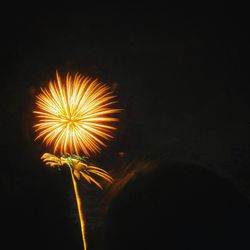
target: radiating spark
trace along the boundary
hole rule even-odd
[[[110,107],[116,102],[116,97],[107,85],[101,83],[97,80],[93,80],[87,77],[77,74],[73,77],[69,74],[67,74],[65,85],[57,72],[56,77],[56,81],[49,83],[48,89],[41,89],[41,94],[38,95],[36,103],[37,108],[34,112],[39,122],[34,126],[38,135],[36,139],[42,138],[46,145],[53,145],[54,153],[58,151],[62,153],[78,154],[82,151],[87,157],[92,153],[96,153],[100,151],[102,147],[106,147],[106,140],[113,139],[112,131],[117,130],[112,123],[119,120],[112,116],[121,110]]]
[[[87,165],[85,162],[86,161],[86,157],[84,158],[79,156],[69,155],[60,157],[60,158],[52,154],[46,153],[40,158],[45,162],[45,164],[51,167],[59,167],[68,166],[72,171],[72,173],[79,181],[82,176],[88,183],[93,183],[101,189],[103,189],[102,185],[95,179],[93,175],[94,175],[103,179],[112,184],[113,180],[113,179],[108,172],[103,169],[99,168],[99,167]]]

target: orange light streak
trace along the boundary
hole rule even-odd
[[[84,249],[85,250],[87,250],[87,244],[85,228],[85,219],[83,214],[82,203],[80,198],[78,189],[76,181],[74,176],[73,171],[74,170],[70,169],[73,184],[76,200],[78,211],[80,223],[81,230],[83,243]]]

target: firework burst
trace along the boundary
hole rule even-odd
[[[60,157],[46,152],[41,158],[47,166],[54,167],[61,167],[65,166],[69,167],[72,179],[78,210],[84,248],[86,250],[87,246],[85,232],[85,222],[82,210],[82,205],[77,185],[77,180],[84,179],[89,183],[93,183],[102,190],[102,184],[95,178],[103,179],[111,184],[113,180],[108,172],[98,167],[88,165],[87,162],[89,156],[100,151],[102,147],[106,147],[106,141],[113,138],[112,132],[116,129],[112,123],[119,120],[113,116],[121,110],[112,108],[112,104],[116,103],[115,97],[110,89],[107,85],[101,83],[97,80],[92,80],[77,74],[73,77],[68,73],[64,84],[57,72],[56,74],[56,81],[49,83],[48,89],[41,89],[41,93],[37,97],[35,115],[38,121],[34,126],[35,130],[38,134],[36,139],[42,139],[47,146],[53,145],[54,154],[60,152]],[[86,156],[79,156],[80,152]]]
[[[92,153],[100,152],[101,146],[106,147],[105,141],[113,138],[112,131],[117,129],[111,124],[119,119],[111,116],[121,110],[110,107],[116,102],[115,97],[108,86],[99,82],[98,80],[92,80],[88,77],[84,77],[78,74],[73,77],[68,74],[66,78],[66,84],[63,84],[59,74],[57,73],[55,82],[50,82],[48,89],[41,89],[41,94],[37,96],[37,110],[33,111],[38,119],[38,123],[34,126],[38,135],[36,139],[42,138],[47,146],[52,144],[54,148],[54,153],[60,151],[60,153],[73,153],[78,154],[82,151],[87,157]]]

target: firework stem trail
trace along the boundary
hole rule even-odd
[[[85,221],[82,208],[82,203],[79,194],[77,185],[73,172],[74,171],[70,168],[72,180],[74,188],[76,200],[80,222],[82,237],[84,248],[84,250],[87,250],[86,236],[85,227]]]

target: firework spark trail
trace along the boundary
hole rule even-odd
[[[76,181],[74,176],[73,171],[74,170],[70,169],[74,189],[76,200],[78,211],[80,223],[81,230],[83,243],[84,249],[85,250],[87,249],[86,233],[85,230],[85,220],[82,207],[82,203],[80,198],[78,189]]]
[[[38,110],[33,111],[39,121],[34,126],[35,130],[38,134],[37,139],[42,138],[44,143],[48,146],[53,145],[54,153],[60,150],[61,158],[46,152],[41,158],[47,166],[54,167],[61,167],[66,165],[70,169],[76,200],[81,228],[82,237],[84,248],[86,250],[87,248],[85,228],[85,221],[82,209],[82,205],[76,180],[85,179],[88,183],[92,183],[101,189],[103,188],[100,182],[93,177],[93,175],[112,184],[113,179],[108,172],[98,167],[87,165],[87,157],[100,151],[102,147],[106,147],[105,140],[113,139],[112,132],[117,129],[111,123],[119,120],[111,116],[121,111],[117,109],[112,108],[116,98],[108,86],[97,81],[77,74],[73,77],[67,73],[66,82],[64,85],[58,73],[56,73],[56,82],[49,82],[49,89],[41,89],[41,93],[37,97],[36,105]],[[83,152],[85,156],[79,156],[79,152]]]
[[[63,156],[59,158],[54,155],[49,153],[45,153],[41,158],[47,166],[54,168],[55,167],[62,167],[66,166],[70,168],[70,171],[72,179],[76,200],[79,217],[81,229],[84,250],[88,249],[87,248],[86,231],[85,224],[85,220],[83,212],[83,208],[79,193],[76,179],[80,180],[81,178],[85,179],[89,184],[93,183],[101,189],[103,189],[102,185],[92,176],[94,174],[98,176],[111,184],[113,182],[113,178],[109,174],[108,172],[100,168],[93,166],[88,166],[87,164],[83,163],[86,158],[74,155]]]

